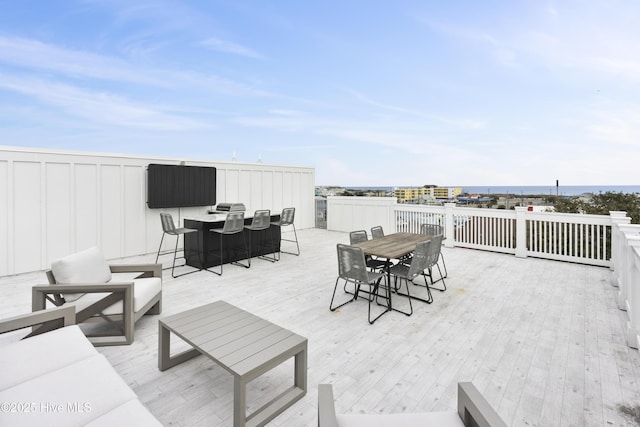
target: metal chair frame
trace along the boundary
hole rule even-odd
[[[220,272],[207,268],[206,270],[221,276],[223,274],[224,256],[224,249],[223,244],[225,235],[230,235],[242,233],[242,237],[248,262],[246,265],[238,261],[233,261],[232,264],[242,266],[246,268],[250,268],[251,262],[249,250],[246,242],[246,238],[244,234],[244,212],[229,212],[226,218],[222,229],[211,229],[210,231],[220,235]]]
[[[366,265],[373,271],[382,270],[388,267],[390,263],[389,261],[375,258],[369,255],[365,255]],[[350,244],[352,245],[366,241],[368,241],[368,236],[366,230],[357,230],[349,233],[350,240]]]
[[[442,225],[430,224],[422,224],[420,228],[420,234],[427,234],[435,236],[440,235],[444,237],[444,229]],[[448,276],[446,265],[444,258],[444,256],[440,250],[439,261],[441,261],[444,269],[444,275],[441,274],[442,280]]]
[[[194,273],[202,270],[202,268],[176,275],[175,273],[176,259],[184,259],[185,263],[177,266],[179,267],[186,266],[186,253],[184,247],[184,237],[183,240],[183,250],[182,248],[183,256],[177,258],[179,238],[180,236],[199,231],[197,229],[185,228],[176,228],[176,227],[171,214],[167,213],[160,213],[161,220],[163,231],[155,262],[158,263],[158,260],[161,255],[167,255],[173,252],[174,256],[172,266],[162,269],[165,270],[171,269],[171,274],[173,278],[184,276],[184,275]],[[167,250],[163,252],[161,250],[164,238],[166,234],[176,236],[176,242],[174,250]],[[198,255],[201,267],[203,264],[200,251],[198,251]]]
[[[429,253],[432,246],[432,241],[430,240],[417,244],[412,256],[410,265],[402,264],[398,264],[390,268],[389,274],[394,276],[394,290],[400,295],[407,296],[411,302],[411,298],[417,299],[430,304],[434,301],[430,289],[426,271],[429,267]],[[424,277],[427,290],[427,298],[425,299],[410,295],[408,285],[410,281],[417,286],[419,285],[413,281],[420,275]],[[398,286],[398,279],[406,283],[407,294],[403,294]],[[403,314],[409,315],[412,314],[412,306],[410,302],[411,312]]]
[[[270,218],[270,210],[257,210],[254,214],[251,225],[245,225],[244,229],[249,231],[250,233],[253,231],[260,231],[269,229],[271,225]],[[258,258],[273,262],[279,261],[276,257],[276,249],[274,243],[274,238],[267,239],[271,250],[272,257],[270,257],[263,255],[258,256]],[[249,250],[249,264],[250,266],[251,257],[252,253],[251,236],[249,239],[248,251]]]
[[[358,247],[341,244],[337,244],[337,250],[339,274],[336,280],[332,297],[330,304],[330,311],[334,311],[347,304],[357,300],[361,286],[369,286],[367,301],[368,299],[368,323],[372,324],[390,309],[389,302],[389,288],[386,283],[386,275],[383,273],[367,271],[367,268],[363,250]],[[333,305],[335,298],[338,284],[341,279],[345,281],[344,289],[350,283],[354,285],[353,297],[346,301],[334,307]],[[371,318],[371,305],[375,298],[376,305],[381,305],[378,301],[380,287],[380,283],[384,277],[386,285],[382,287],[386,290],[385,301],[386,299],[386,309],[374,318]]]
[[[438,262],[441,258],[441,249],[442,245],[443,235],[436,235],[431,239],[432,244],[429,251],[427,262],[427,266],[426,270],[430,280],[431,284],[430,288],[443,292],[447,290],[445,280],[447,274],[443,275]],[[433,267],[437,267],[440,277],[440,278],[434,281],[433,278]],[[434,286],[434,284],[442,281],[442,288]]]
[[[282,250],[282,243],[280,250],[278,253],[277,261],[280,259],[280,253],[285,253],[297,256],[301,255],[298,241],[297,234],[294,222],[295,216],[295,207],[290,208],[284,208],[280,216],[280,220],[278,221],[271,222],[271,225],[275,225],[280,227],[281,237],[281,241],[292,242],[296,243],[296,247],[297,249],[295,253]],[[286,226],[292,226],[294,234],[295,240],[282,238],[282,227]]]

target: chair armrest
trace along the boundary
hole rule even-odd
[[[0,334],[38,325],[56,321],[62,327],[74,324],[75,322],[75,307],[71,306],[66,307],[58,307],[8,318],[0,321]],[[55,327],[49,329],[56,329]]]
[[[124,295],[125,303],[132,304],[133,298],[133,282],[125,282],[121,283],[93,284],[86,283],[82,284],[66,284],[44,285],[37,285],[32,287],[32,311],[34,312],[46,309],[46,295],[66,293],[110,293],[114,294],[118,293]],[[126,294],[130,295],[131,302],[127,302]]]
[[[507,425],[484,397],[471,382],[460,382],[458,385],[458,414],[465,426],[492,427],[506,427]]]
[[[36,291],[49,294],[52,293],[95,293],[118,292],[122,292],[128,287],[133,287],[134,283],[132,282],[111,282],[103,284],[82,283],[80,284],[66,284],[44,285],[37,285],[32,287],[32,292]]]
[[[109,266],[112,273],[122,273],[139,272],[144,273],[137,277],[157,277],[162,278],[162,264],[148,263],[150,264],[114,264]]]
[[[318,427],[338,427],[337,421],[333,393],[331,384],[318,384]]]

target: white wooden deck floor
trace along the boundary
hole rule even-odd
[[[434,304],[414,303],[413,317],[388,312],[372,326],[366,322],[367,304],[364,299],[347,305],[338,312],[330,312],[328,308],[337,272],[336,243],[349,241],[346,234],[313,229],[298,232],[302,254],[298,257],[284,254],[278,264],[254,259],[251,269],[227,265],[221,278],[205,271],[174,279],[165,271],[162,315],[170,315],[220,298],[309,338],[308,395],[269,424],[273,426],[311,426],[316,424],[317,384],[333,382],[338,412],[392,413],[406,411],[455,410],[457,381],[472,381],[510,426],[530,426],[637,425],[620,412],[620,405],[634,406],[640,404],[640,353],[625,346],[623,330],[625,315],[615,306],[611,274],[608,269],[455,248],[443,250],[449,271],[448,292],[434,292]],[[233,377],[203,356],[161,373],[157,368],[158,316],[147,316],[136,324],[135,343],[129,346],[99,348],[154,415],[165,425],[196,426],[231,425]],[[30,311],[31,285],[46,282],[43,272],[0,278],[0,317],[4,317]],[[249,384],[249,410],[254,410],[292,382],[293,361]],[[153,261],[154,256],[126,259],[130,262]]]

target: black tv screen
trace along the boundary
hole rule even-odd
[[[160,208],[216,205],[216,167],[187,166],[156,164],[148,164],[147,201],[149,208]]]

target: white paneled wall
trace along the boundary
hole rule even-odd
[[[395,217],[396,199],[393,197],[359,197],[329,196],[327,199],[327,230],[349,232],[357,230],[366,230],[369,235],[371,227],[378,226],[382,226],[385,233],[390,234],[396,231]]]
[[[47,269],[52,260],[96,244],[109,259],[152,253],[156,252],[162,233],[158,212],[169,212],[180,225],[184,216],[203,214],[209,207],[162,209],[149,209],[146,204],[146,168],[149,163],[178,164],[184,159],[156,158],[106,154],[55,151],[9,147],[0,147],[0,276]],[[314,226],[314,197],[315,173],[314,168],[250,163],[186,160],[187,165],[217,167],[217,202],[243,202],[246,206],[248,215],[258,209],[269,209],[276,215],[285,207],[296,207],[296,228],[309,228]]]

